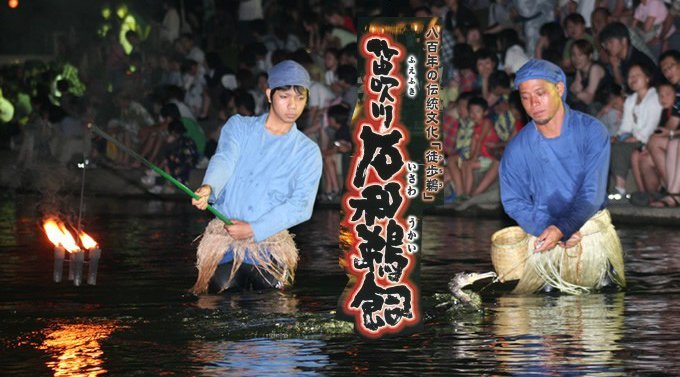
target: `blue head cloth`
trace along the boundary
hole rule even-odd
[[[308,72],[303,66],[291,60],[284,60],[271,68],[268,72],[268,86],[272,89],[287,86],[301,86],[309,90],[311,84],[311,80]]]
[[[565,85],[565,89],[562,95],[562,99],[565,100],[567,92],[566,87],[567,83],[565,74],[561,68],[549,61],[536,59],[531,59],[520,68],[516,73],[515,79],[514,81],[515,89],[519,89],[520,84],[526,81],[534,79],[542,79],[555,84],[561,81]]]

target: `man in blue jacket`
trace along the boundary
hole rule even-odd
[[[270,111],[260,116],[246,117],[235,115],[228,120],[221,132],[216,153],[210,160],[202,185],[195,191],[200,199],[192,199],[192,205],[205,210],[209,201],[219,211],[232,220],[233,225],[226,225],[215,219],[208,227],[199,246],[198,255],[199,278],[193,292],[203,293],[210,278],[218,291],[230,288],[255,288],[282,287],[292,281],[297,261],[297,252],[287,229],[310,218],[322,171],[322,160],[319,146],[297,129],[295,122],[304,111],[311,79],[304,67],[288,59],[270,68],[266,94],[270,104]]]
[[[598,253],[608,248],[620,256],[620,242],[605,210],[610,150],[610,139],[606,128],[600,121],[586,114],[570,109],[564,101],[566,96],[566,78],[564,72],[557,66],[547,61],[532,59],[519,69],[516,75],[515,86],[519,90],[522,103],[527,113],[532,119],[507,146],[500,165],[501,200],[506,213],[515,220],[524,231],[532,236],[529,247],[530,253],[556,252],[561,254],[577,246],[583,246],[583,253],[590,252],[585,246],[596,246],[594,252]],[[588,231],[588,242],[583,242],[585,237],[583,230],[587,222],[596,216],[598,225],[592,227],[593,231]],[[602,243],[609,243],[619,245],[612,248]],[[622,270],[619,282],[623,282]]]

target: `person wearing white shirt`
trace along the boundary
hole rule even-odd
[[[180,31],[181,22],[180,18],[175,2],[171,0],[168,0],[164,2],[163,6],[165,10],[164,18],[163,18],[160,31],[160,39],[165,42],[172,43],[179,37]]]
[[[615,179],[615,190],[622,195],[626,194],[625,186],[627,174],[631,164],[631,157],[634,151],[644,147],[658,124],[661,116],[662,110],[656,89],[651,85],[652,75],[649,69],[642,64],[635,63],[629,68],[628,77],[628,85],[633,92],[625,101],[621,126],[612,145],[611,154],[611,172]]]

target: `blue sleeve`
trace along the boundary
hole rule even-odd
[[[250,223],[253,230],[255,242],[259,242],[283,230],[301,223],[311,218],[315,198],[317,193],[322,171],[322,160],[320,151],[317,145],[313,145],[306,149],[296,160],[300,162],[292,182],[291,193],[288,199],[258,219]]]
[[[526,232],[535,236],[540,235],[547,226],[550,225],[550,217],[546,211],[536,210],[534,200],[531,195],[530,187],[534,184],[531,180],[529,174],[531,170],[531,166],[529,166],[519,144],[517,144],[520,140],[517,139],[508,146],[501,160],[499,174],[501,199],[505,212],[516,221],[519,226]]]
[[[562,240],[566,241],[586,223],[604,204],[608,179],[610,152],[610,141],[607,130],[599,121],[594,120],[585,126],[586,134],[581,140],[583,147],[583,153],[581,157],[583,164],[583,180],[575,193],[568,209],[563,212],[563,216],[557,219],[554,224],[561,230],[564,236]]]
[[[233,173],[240,154],[239,139],[238,131],[241,121],[239,116],[232,116],[226,124],[222,128],[218,142],[216,152],[211,158],[204,177],[203,183],[211,186],[212,190],[209,200],[213,204],[231,177]]]

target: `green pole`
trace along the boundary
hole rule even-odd
[[[92,124],[90,126],[94,132],[109,141],[113,143],[122,150],[131,156],[143,163],[189,196],[195,199],[199,199],[198,195],[182,183],[170,175],[162,169],[158,167],[143,157],[120,142],[116,139],[109,135],[99,128]],[[231,226],[232,222],[216,209],[210,205],[208,205],[207,209],[226,224]]]

